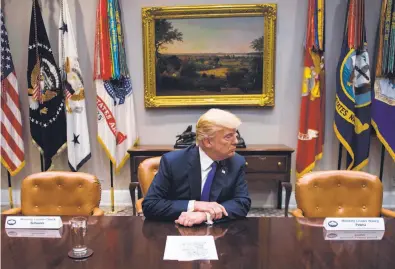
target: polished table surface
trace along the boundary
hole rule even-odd
[[[110,269],[137,268],[274,268],[309,268],[313,269],[324,268],[356,268],[395,269],[395,219],[386,219],[386,229],[383,239],[378,241],[324,241],[323,228],[318,225],[323,220],[314,220],[290,218],[251,218],[227,223],[217,224],[211,227],[205,226],[190,228],[181,228],[170,222],[152,222],[139,217],[107,216],[101,217],[90,217],[86,240],[88,247],[94,250],[94,255],[83,261],[75,261],[66,256],[71,247],[69,225],[64,225],[61,238],[23,238],[9,237],[4,229],[5,217],[2,215],[1,268],[14,269],[29,269],[102,268]],[[214,235],[219,261],[194,261],[190,262],[164,261],[163,257],[167,235]],[[68,224],[68,218],[63,218],[64,223]]]

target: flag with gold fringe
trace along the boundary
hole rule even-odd
[[[31,18],[28,52],[28,65],[27,72],[30,120],[30,128],[33,141],[44,158],[44,170],[52,169],[52,159],[66,148],[66,119],[64,109],[63,94],[61,90],[61,79],[58,66],[55,61],[44,24],[38,0],[33,0]]]
[[[322,158],[324,142],[325,122],[325,64],[324,60],[325,12],[325,0],[309,0],[308,5],[308,19],[305,45],[303,77],[298,138],[296,162],[297,179],[298,178],[309,172],[315,167],[316,161]]]
[[[18,81],[16,76],[8,38],[8,33],[5,26],[3,11],[1,8],[1,90],[1,109],[0,113],[1,123],[1,142],[0,146],[1,150],[1,162],[6,169],[7,169],[11,176],[15,176],[25,165],[25,155],[23,137],[23,131],[20,102],[19,97]]]
[[[131,80],[126,62],[126,56],[122,24],[121,8],[118,0],[99,0],[97,9],[95,49],[94,70],[94,76],[97,94],[98,132],[98,140],[108,156],[115,168],[115,173],[119,172],[129,157],[127,150],[138,142],[135,118],[133,97]]]
[[[336,107],[334,126],[334,131],[338,139],[347,152],[347,160],[346,164],[347,170],[359,170],[365,166],[368,162],[370,141],[371,103],[371,83],[369,57],[367,47],[365,24],[365,9],[364,0],[349,0],[348,3],[342,50],[337,69],[337,87],[335,109]]]
[[[395,162],[395,76],[395,1],[391,0],[383,0],[382,4],[380,20],[377,36],[375,72],[372,73],[375,74],[374,86],[372,92],[372,116],[371,123],[376,132],[378,138]]]
[[[90,159],[91,155],[89,134],[89,130],[87,120],[85,98],[85,91],[81,71],[79,64],[77,49],[75,39],[73,26],[70,14],[67,0],[61,0],[60,16],[59,21],[59,58],[66,111],[67,131],[68,157],[69,168],[73,171],[77,171]]]

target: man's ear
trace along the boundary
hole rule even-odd
[[[209,148],[213,147],[212,146],[212,144],[209,138],[205,138],[202,140],[204,147]]]

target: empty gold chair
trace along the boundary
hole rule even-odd
[[[341,171],[322,171],[309,173],[296,181],[295,188],[295,193],[297,205],[297,209],[291,213],[296,217],[318,218],[333,217],[378,217],[382,216],[389,217],[395,217],[395,212],[382,208],[383,192],[382,184],[378,177],[365,172],[349,171],[339,170]]]
[[[7,210],[2,214],[14,214],[42,216],[50,215],[54,216],[71,215],[88,215],[99,216],[104,215],[104,211],[99,208],[101,197],[101,188],[99,180],[95,176],[86,173],[76,172],[51,171],[33,174],[27,177],[22,181],[21,192],[21,207]]]

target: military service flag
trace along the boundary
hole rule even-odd
[[[63,95],[61,89],[61,80],[58,67],[55,62],[42,17],[40,8],[37,0],[33,0],[28,51],[28,67],[27,71],[28,89],[30,111],[30,128],[33,141],[36,145],[44,158],[44,170],[50,169],[52,165],[52,158],[63,150],[66,146],[66,121],[64,109]]]
[[[296,164],[297,179],[306,173],[311,171],[315,166],[316,161],[322,158],[324,141],[325,111],[325,74],[324,51],[324,28],[325,0],[309,0],[308,11],[308,17],[306,41],[305,48],[302,93],[300,112],[300,116],[297,151]]]
[[[90,159],[91,155],[89,135],[86,111],[84,86],[78,59],[78,55],[75,41],[73,25],[71,19],[67,0],[61,0],[61,7],[59,25],[59,61],[61,72],[62,82],[65,100],[67,128],[68,161],[71,171],[78,171],[84,163]]]
[[[386,0],[382,2],[382,6],[378,34],[378,41],[376,54],[375,77],[374,87],[372,93],[372,125],[380,141],[395,161],[395,82],[394,84],[395,75],[395,0],[389,1]]]
[[[98,125],[98,140],[105,151],[108,157],[114,165],[116,173],[122,168],[129,156],[127,150],[138,142],[135,118],[134,105],[130,75],[126,63],[126,59],[123,35],[121,13],[120,5],[118,0],[99,0],[97,10],[95,59],[94,74],[97,93]]]
[[[347,170],[359,170],[368,163],[370,140],[370,126],[371,116],[370,112],[371,100],[371,87],[369,57],[367,47],[364,15],[364,0],[349,0],[344,33],[344,37],[341,55],[338,64],[337,77],[336,109],[334,127],[334,131],[341,144],[347,151]]]

